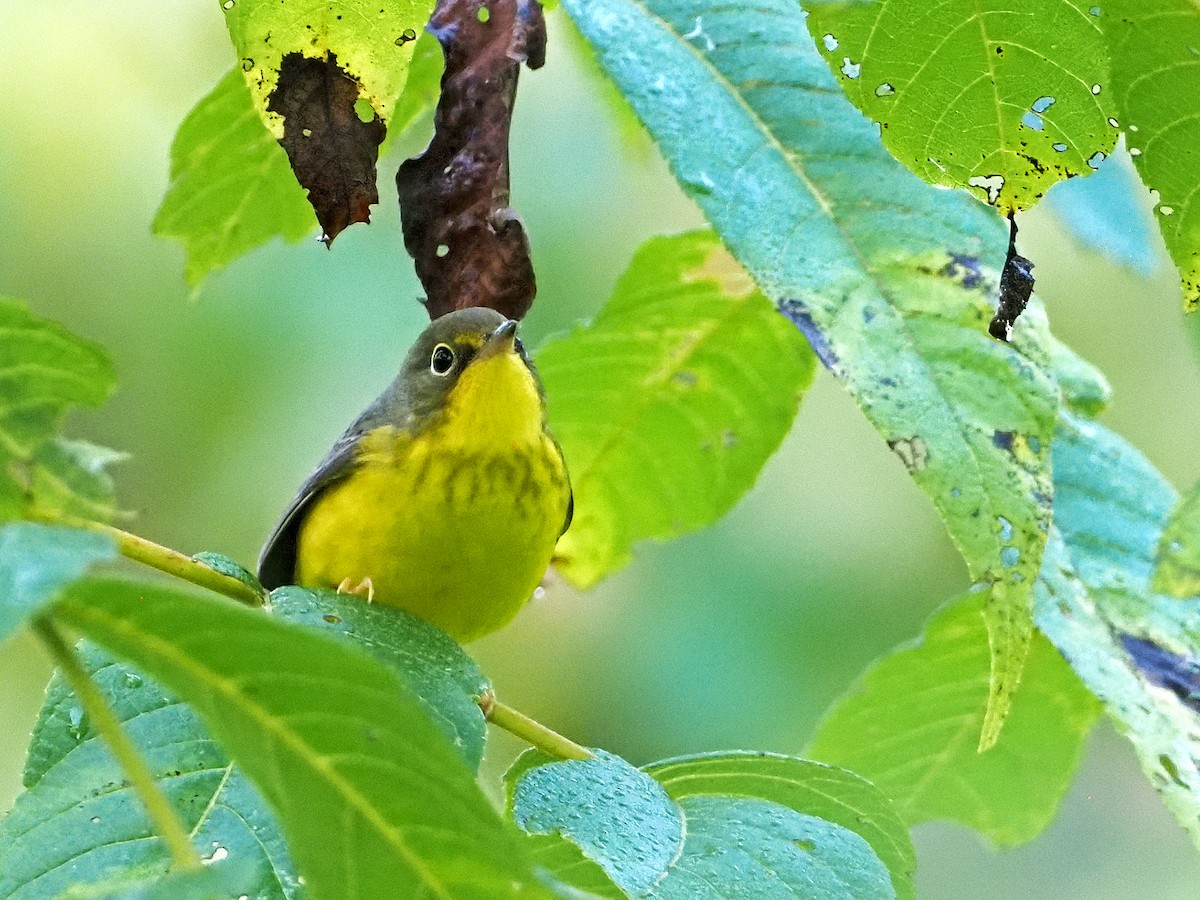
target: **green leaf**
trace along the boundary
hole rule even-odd
[[[1200,484],[1176,504],[1167,522],[1159,542],[1156,558],[1157,562],[1151,585],[1154,591],[1182,598],[1200,597]]]
[[[859,109],[882,126],[883,141],[893,154],[929,183],[970,189],[1007,212],[1032,206],[1054,183],[1076,175],[1088,175],[1116,143],[1117,126],[1108,93],[1102,90],[1108,79],[1106,46],[1098,19],[1084,0],[949,0],[934,4],[919,0],[877,0],[873,2],[833,2],[818,0],[808,3],[810,31],[846,93]]]
[[[181,123],[171,148],[171,181],[151,228],[156,235],[180,241],[186,251],[185,281],[195,289],[206,277],[246,253],[278,237],[291,244],[317,235],[317,219],[289,165],[287,155],[260,119],[240,68],[233,68]],[[433,108],[438,98],[442,61],[441,47],[431,35],[423,32],[417,42],[408,79],[394,110],[389,134],[392,138],[412,126]]]
[[[1148,778],[1198,846],[1200,838],[1200,738],[1196,726],[1200,692],[1200,609],[1193,603],[1151,593],[1149,583],[1163,526],[1178,496],[1134,447],[1095,423],[1065,417],[1053,447],[1056,485],[1055,520],[1039,585],[1036,613],[1038,626],[1056,646],[1089,689],[1100,698],[1119,731],[1129,739]]]
[[[26,790],[0,824],[0,897],[58,897],[69,888],[162,876],[171,861],[113,756],[85,715],[64,679],[55,674],[35,728],[24,773]],[[299,895],[295,872],[277,823],[263,798],[214,741],[196,713],[164,692],[150,677],[99,649],[84,643],[79,649],[82,663],[150,765],[159,788],[167,794],[204,857],[222,856],[249,869],[240,891],[260,900],[289,900]]]
[[[1070,411],[1093,418],[1106,408],[1111,400],[1112,388],[1100,370],[1085,360],[1056,338],[1050,335],[1049,350],[1055,378],[1059,386],[1063,402]]]
[[[208,551],[202,551],[193,555],[192,559],[223,575],[238,581],[265,600],[268,593],[256,576],[242,565],[226,555]]]
[[[114,495],[114,486],[107,470],[109,465],[126,460],[128,454],[84,441],[69,440],[59,437],[42,446],[35,455],[30,477],[32,500],[29,511],[30,516],[55,518],[61,516],[107,521],[117,518],[119,514]]]
[[[888,796],[909,826],[932,820],[951,820],[976,830],[1000,846],[1014,846],[1038,836],[1052,820],[1081,760],[1087,737],[1101,709],[1046,638],[1035,636],[1022,683],[1000,739],[990,751],[980,755],[975,746],[986,703],[989,665],[981,595],[974,592],[952,602],[933,616],[920,639],[896,649],[869,667],[850,690],[828,711],[807,753],[862,774]]]
[[[888,869],[897,898],[915,897],[913,878],[917,859],[906,827],[890,801],[877,787],[852,772],[813,761],[771,753],[729,752],[694,755],[650,764],[642,768],[679,801],[688,796],[717,795],[755,797],[843,826],[864,838]]]
[[[276,138],[283,138],[283,119],[278,113],[268,110],[270,97],[279,82],[279,72],[283,59],[291,53],[317,59],[335,56],[341,69],[358,83],[360,95],[368,100],[377,115],[387,124],[403,89],[417,37],[428,21],[433,5],[432,0],[395,0],[386,4],[370,0],[344,0],[338,3],[301,3],[294,0],[226,0],[222,3],[226,24],[256,106]]]
[[[82,575],[93,563],[113,560],[116,555],[116,548],[110,537],[92,532],[28,522],[14,522],[0,526],[0,641],[7,637],[58,595],[64,587]]]
[[[291,853],[313,899],[414,895],[469,897],[543,896],[515,837],[487,804],[470,773],[401,678],[364,653],[339,641],[227,602],[144,585],[104,581],[77,585],[54,607],[55,617],[129,660],[193,706],[225,750],[261,790],[278,817]]]
[[[677,0],[563,0],[566,7],[650,131],[683,187],[704,211],[734,255],[798,326],[936,504],[974,579],[992,586],[987,618],[992,657],[989,708],[980,742],[985,748],[995,740],[1021,673],[1030,640],[1032,591],[1050,518],[1049,450],[1058,403],[1042,331],[1020,319],[1012,346],[995,342],[986,333],[1006,244],[999,219],[964,195],[931,190],[899,165],[881,146],[873,126],[852,111],[814,47],[791,0],[767,0],[710,6]]]
[[[1100,20],[1107,39],[1112,71],[1111,82],[1130,153],[1145,185],[1159,193],[1156,219],[1168,249],[1181,274],[1185,306],[1194,310],[1200,302],[1200,205],[1194,202],[1200,189],[1200,120],[1196,116],[1196,72],[1200,62],[1195,49],[1200,46],[1200,10],[1192,0],[1158,0],[1154,4],[1138,0],[1114,0],[1102,4]]]
[[[57,900],[212,900],[217,897],[249,896],[251,868],[238,861],[230,861],[226,859],[210,863],[198,871],[172,871],[158,878],[138,882],[120,881],[73,886],[57,897]]]
[[[54,322],[36,318],[17,300],[0,297],[0,520],[19,517],[33,510],[62,512],[95,506],[111,505],[111,497],[104,497],[105,482],[97,481],[96,454],[76,445],[59,441],[57,435],[67,410],[74,405],[98,406],[110,395],[115,381],[110,361],[101,348],[76,337]]]
[[[813,357],[800,336],[776,312],[710,231],[651,239],[638,252],[596,320],[540,347],[536,361],[547,391],[549,421],[569,463],[575,499],[573,522],[556,549],[556,565],[574,585],[589,586],[626,562],[637,539],[671,537],[716,521],[745,493],[788,430],[814,371]]]
[[[560,762],[536,753],[525,754],[506,776],[512,816],[523,829],[542,838],[540,860],[558,878],[578,888],[598,886],[601,896],[615,896],[601,884],[583,880],[578,858],[561,846],[570,842],[601,868],[627,895],[663,898],[786,896],[867,898],[896,896],[887,870],[857,830],[871,833],[905,868],[906,896],[911,896],[912,847],[885,799],[860,779],[819,764],[751,754],[714,755],[669,761],[647,767],[646,775],[612,754],[598,752],[592,760]],[[811,807],[830,813],[830,821],[802,811]],[[844,828],[839,819],[851,820],[855,828]]]
[[[179,128],[171,148],[171,181],[151,227],[156,235],[180,240],[186,252],[185,281],[194,289],[207,275],[277,236],[292,244],[316,233],[317,221],[302,189],[292,172],[286,154],[264,125],[254,107],[241,71],[235,67],[192,109]]]
[[[487,725],[477,700],[490,689],[490,683],[475,663],[452,638],[434,626],[399,609],[366,604],[359,598],[325,590],[284,587],[271,594],[272,612],[283,620],[316,628],[358,646],[403,675],[431,718],[462,756],[473,772],[477,770],[483,755]]]

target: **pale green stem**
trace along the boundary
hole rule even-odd
[[[192,870],[201,868],[202,862],[182,822],[166,797],[159,789],[145,759],[123,729],[119,720],[83,666],[77,654],[47,617],[34,620],[32,627],[49,651],[78,700],[83,711],[112,752],[134,791],[141,800],[156,831],[166,844],[174,865],[179,869]]]
[[[248,585],[235,578],[224,574],[175,550],[162,546],[139,536],[103,523],[69,517],[53,517],[45,520],[53,523],[88,530],[109,536],[114,540],[120,553],[128,558],[249,605],[261,606],[264,598]]]
[[[593,754],[586,748],[557,733],[520,712],[496,700],[491,700],[489,709],[485,708],[485,713],[489,722],[553,756],[565,760],[584,760],[593,758]]]

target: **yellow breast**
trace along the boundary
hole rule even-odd
[[[354,584],[370,577],[376,602],[397,606],[436,624],[462,642],[473,639],[505,625],[533,593],[545,571],[566,517],[571,492],[561,452],[544,427],[542,398],[532,375],[517,354],[507,353],[469,365],[449,395],[443,412],[417,435],[404,428],[378,428],[362,438],[352,473],[317,497],[300,528],[296,580],[305,585],[335,587],[348,577]]]

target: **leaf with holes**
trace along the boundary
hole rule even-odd
[[[1086,420],[1065,417],[1054,444],[1055,520],[1039,585],[1036,613],[1038,626],[1052,641],[1086,685],[1104,704],[1117,729],[1129,739],[1149,780],[1194,841],[1200,846],[1200,702],[1200,611],[1194,603],[1152,593],[1150,581],[1164,525],[1177,500],[1177,494],[1139,452],[1107,429]]]
[[[310,3],[296,0],[224,0],[225,20],[256,108],[272,134],[284,148],[299,181],[307,190],[327,244],[351,223],[369,221],[370,206],[378,201],[375,166],[380,147],[405,84],[415,43],[433,8],[433,0],[399,0],[386,4],[368,0]]]
[[[1091,172],[1114,146],[1118,131],[1109,93],[1102,90],[1108,79],[1106,47],[1100,25],[1083,0],[1027,0],[1018,6],[1006,0],[951,0],[931,5],[923,0],[877,0],[873,2],[817,2],[809,3],[809,28],[847,95],[867,116],[881,124],[884,143],[893,154],[929,183],[968,188],[1006,212],[1031,207],[1055,182]]]
[[[295,864],[311,898],[345,898],[401,895],[506,897],[549,895],[537,883],[515,834],[498,818],[476,786],[474,778],[401,677],[360,650],[328,636],[219,599],[116,581],[96,581],[75,585],[53,608],[54,617],[133,663],[193,707],[229,755],[261,791],[279,821]],[[354,846],[354,854],[330,853],[330,848]]]
[[[574,845],[628,895],[669,899],[702,896],[751,896],[896,897],[888,871],[868,842],[854,829],[803,811],[810,804],[855,819],[856,801],[874,795],[866,822],[854,821],[858,828],[875,829],[874,815],[891,811],[882,796],[847,772],[844,782],[829,778],[830,768],[797,760],[790,771],[781,771],[779,758],[739,754],[667,761],[640,772],[619,758],[601,751],[591,760],[558,762],[531,751],[522,757],[506,777],[510,813],[525,832],[542,837],[547,848],[554,839]],[[572,881],[581,874],[578,859],[560,851],[565,867],[550,870],[555,877],[582,890],[595,879]],[[806,765],[821,776],[810,784],[800,771]],[[911,847],[899,825],[908,854],[908,872],[911,876]],[[844,790],[855,799],[843,804],[839,797]],[[894,834],[884,842],[894,851]],[[549,854],[539,858],[550,865]]]
[[[57,435],[67,411],[75,405],[98,406],[110,395],[115,381],[110,361],[101,348],[76,337],[55,323],[34,317],[20,301],[0,296],[0,521],[36,513],[90,513],[98,516],[114,510],[110,485],[103,473],[103,466],[114,457],[111,451],[65,441]]]
[[[854,114],[816,51],[793,2],[782,0],[710,5],[672,0],[563,0],[565,6],[646,125],[681,183],[761,288],[805,333],[823,362],[843,381],[878,431],[937,506],[973,577],[992,589],[986,612],[992,655],[990,700],[980,745],[994,742],[1019,679],[1032,632],[1032,591],[1050,518],[1049,450],[1058,403],[1044,330],[1033,306],[1015,327],[1013,345],[1001,345],[986,334],[1006,246],[1004,230],[995,214],[966,196],[929,189],[883,149],[872,125]]]
[[[1138,0],[1113,0],[1098,6],[1111,58],[1113,92],[1135,167],[1148,187],[1158,192],[1157,223],[1181,276],[1185,305],[1191,310],[1200,305],[1200,182],[1200,119],[1196,115],[1197,74],[1200,70],[1200,10],[1192,0],[1159,0],[1153,4]]]
[[[649,240],[639,251],[596,320],[542,346],[535,357],[547,392],[549,422],[568,459],[575,499],[574,519],[556,550],[556,564],[572,583],[588,587],[628,560],[635,540],[671,537],[716,521],[747,491],[788,430],[813,373],[813,357],[800,336],[777,313],[709,231]]]
[[[975,748],[986,705],[989,665],[981,594],[968,594],[945,607],[928,623],[921,638],[895,650],[872,665],[826,715],[807,753],[861,774],[888,796],[910,827],[931,820],[954,820],[983,834],[999,846],[1014,846],[1038,836],[1052,821],[1082,757],[1086,739],[1101,709],[1051,644],[1036,635],[1022,682],[1000,740],[986,755]]]

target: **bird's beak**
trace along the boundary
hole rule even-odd
[[[507,352],[513,352],[518,323],[514,320],[507,320],[491,333],[479,353],[477,359],[485,359],[500,355]]]

